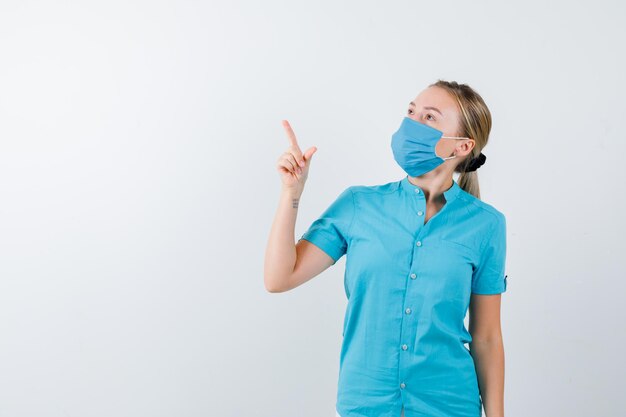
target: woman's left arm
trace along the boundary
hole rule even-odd
[[[469,344],[471,354],[473,358],[478,378],[478,382],[486,417],[504,417],[504,350],[500,322],[500,314],[501,294],[495,294],[489,295],[471,294],[469,330],[473,340]]]

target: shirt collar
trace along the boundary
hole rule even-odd
[[[420,187],[415,185],[410,182],[407,175],[399,182],[403,190],[413,195],[417,194],[423,196],[423,191]],[[453,183],[451,187],[443,192],[445,198],[447,202],[451,201],[458,196],[461,189],[457,182],[453,179]]]

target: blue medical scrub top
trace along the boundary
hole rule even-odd
[[[473,340],[464,323],[472,294],[497,294],[506,291],[507,282],[505,272],[506,236],[505,216],[493,207],[463,190],[456,182],[444,193],[446,204],[425,223],[426,203],[423,190],[409,182],[407,174],[402,180],[374,186],[357,185],[346,188],[301,237],[325,251],[335,262],[346,254],[344,286],[348,301],[344,319],[336,409],[342,417],[398,417],[403,406],[405,417],[432,416],[480,417],[482,404],[474,362],[466,344]]]

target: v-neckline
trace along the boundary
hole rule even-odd
[[[446,199],[446,201],[437,212],[433,215],[427,220],[426,219],[426,215],[428,207],[427,203],[426,206],[424,216],[423,226],[427,226],[426,225],[431,223],[433,219],[437,217],[445,208],[449,203]],[[445,196],[444,199],[445,201]]]

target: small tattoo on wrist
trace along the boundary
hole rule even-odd
[[[293,199],[292,200],[292,208],[298,208],[299,203],[299,199],[295,198]]]

